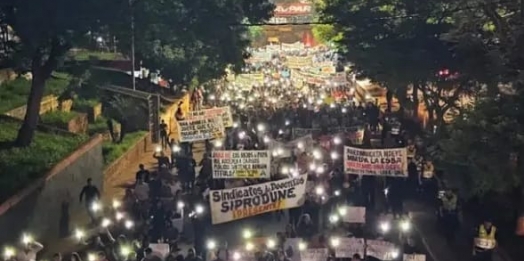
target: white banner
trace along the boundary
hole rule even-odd
[[[153,243],[149,244],[149,246],[151,249],[153,254],[161,258],[162,260],[167,257],[170,251],[169,250],[169,244],[154,244]]]
[[[212,162],[213,178],[218,179],[245,178],[270,178],[270,163],[271,161],[270,152],[266,150],[258,151],[250,151],[241,150],[237,151],[213,151],[212,156]]]
[[[315,249],[307,249],[300,251],[300,253],[301,261],[326,261],[328,258],[328,249],[326,248],[317,248]]]
[[[346,173],[362,175],[388,176],[399,177],[407,177],[407,153],[406,148],[384,149],[361,149],[350,147],[345,147],[344,152],[344,169]]]
[[[307,67],[312,65],[312,57],[310,56],[288,56],[286,57],[287,61],[285,63],[289,68],[293,69],[297,68],[296,69]]]
[[[278,210],[298,207],[304,204],[305,198],[305,190],[307,179],[307,175],[302,175],[295,178],[291,178],[254,185],[222,190],[212,190],[209,197],[211,209],[212,223],[217,224],[228,222]]]
[[[223,123],[221,118],[198,118],[200,119],[186,120],[177,122],[178,128],[177,127],[180,142],[190,142],[204,140],[209,139],[220,138],[224,136],[224,128]]]
[[[345,216],[342,216],[342,221],[348,223],[365,223],[366,219],[366,208],[364,207],[357,207],[350,206],[346,207],[347,211]]]
[[[212,119],[217,117],[221,117],[224,127],[232,127],[233,125],[233,120],[230,108],[229,106],[224,106],[226,107],[219,107],[207,109],[196,111],[192,111],[188,112],[186,120],[194,120],[203,118],[208,119]]]
[[[372,256],[381,260],[392,260],[394,256],[393,253],[396,251],[398,251],[393,243],[381,240],[367,240],[367,247],[366,252],[367,256]]]
[[[362,257],[364,257],[365,242],[363,238],[354,238],[342,237],[344,238],[339,238],[340,243],[338,247],[335,248],[335,254],[336,258],[352,258],[354,254],[358,254]]]
[[[404,254],[403,257],[403,261],[426,261],[426,256],[422,254]]]

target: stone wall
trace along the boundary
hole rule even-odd
[[[104,163],[102,155],[102,137],[97,135],[83,145],[74,152],[53,167],[46,175],[0,205],[0,245],[10,244],[18,242],[22,232],[31,232],[39,241],[48,242],[62,236],[73,229],[73,224],[69,224],[69,230],[66,226],[70,217],[73,213],[84,213],[85,208],[78,200],[79,194],[87,179],[91,177],[98,188],[103,189],[103,171]]]
[[[49,96],[44,96],[42,100],[39,114],[41,115],[48,112],[58,110],[59,104],[58,97],[53,95],[47,95]],[[26,105],[19,107],[9,111],[4,114],[15,118],[22,119],[24,118],[26,113],[27,107]]]
[[[141,159],[143,159],[146,153],[153,153],[147,149],[151,146],[151,135],[148,133],[142,138],[132,147],[128,151],[104,169],[104,185],[107,187],[104,187],[104,192],[113,189],[110,184],[115,184],[117,180],[119,180],[122,175],[126,175],[129,173],[124,173],[124,171],[129,170],[129,166],[136,165],[137,170]],[[113,194],[112,192],[107,194]]]

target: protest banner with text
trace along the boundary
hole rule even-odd
[[[301,261],[326,261],[329,257],[327,248],[312,248],[314,249],[309,249],[301,250],[300,253]]]
[[[379,259],[380,260],[390,260],[394,259],[394,252],[397,251],[395,244],[386,241],[380,240],[367,240],[367,245],[366,254],[367,256],[371,256]]]
[[[343,238],[339,238],[339,244],[335,249],[335,256],[338,258],[352,258],[354,254],[358,254],[362,257],[364,256],[365,244],[365,242],[363,238],[357,238],[341,237]]]
[[[312,64],[312,57],[310,56],[288,56],[287,59],[286,64],[289,68],[294,69],[296,69],[311,66]]]
[[[298,207],[304,204],[306,197],[305,191],[307,179],[307,175],[301,175],[301,176],[249,186],[240,187],[236,188],[210,191],[210,201],[212,224],[218,224],[246,218],[273,211]]]
[[[255,151],[249,151],[241,150],[239,151],[213,151],[212,156],[212,160],[213,178],[218,179],[243,178],[270,178],[270,163],[271,159],[269,150]]]
[[[398,177],[407,177],[407,153],[406,148],[382,149],[361,149],[350,147],[344,147],[344,168],[345,172],[350,174],[383,176]]]
[[[366,208],[362,207],[348,206],[346,209],[346,214],[342,216],[342,221],[348,223],[366,223]]]
[[[207,109],[196,111],[192,111],[188,112],[187,116],[187,120],[193,120],[201,118],[209,119],[211,118],[212,119],[218,117],[222,118],[222,120],[224,127],[232,127],[233,125],[233,120],[230,108],[229,106],[225,106],[223,107],[219,107]]]
[[[403,257],[403,261],[426,261],[426,255],[422,254],[404,254]]]
[[[221,118],[198,118],[191,120],[177,121],[178,127],[179,142],[190,142],[203,140],[210,139],[220,138],[224,136],[224,128],[223,123]]]

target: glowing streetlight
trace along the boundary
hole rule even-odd
[[[185,205],[183,201],[178,201],[177,203],[177,207],[178,209],[182,209],[186,206]]]
[[[347,214],[347,208],[345,207],[339,207],[338,210],[339,215],[344,216]]]
[[[333,142],[337,145],[340,145],[342,143],[342,139],[339,137],[337,136],[333,138]]]
[[[335,160],[339,158],[339,156],[337,152],[331,152],[331,156],[330,154],[332,160]]]
[[[402,232],[408,232],[411,228],[411,222],[408,220],[402,220],[400,223],[400,228]]]
[[[317,149],[318,150],[314,150],[313,153],[313,157],[317,160],[318,160],[322,159],[322,155],[321,151]]]
[[[263,123],[262,125],[261,123],[257,125],[257,129],[260,133],[261,132],[265,131],[265,127]]]
[[[117,221],[121,220],[124,216],[125,215],[121,212],[116,212],[115,214],[115,218]]]

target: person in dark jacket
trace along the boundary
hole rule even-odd
[[[87,182],[87,183],[83,188],[79,196],[79,199],[81,203],[84,199],[85,204],[88,214],[91,219],[92,223],[96,222],[95,210],[93,209],[93,205],[96,201],[100,199],[100,193],[97,187],[92,184],[92,179],[88,177]]]

